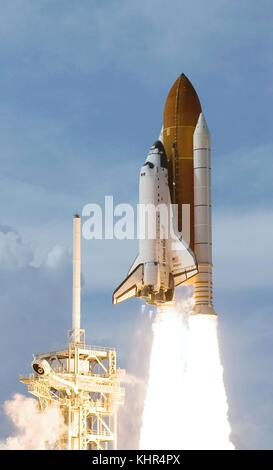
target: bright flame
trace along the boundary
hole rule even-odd
[[[233,444],[229,441],[230,429],[228,421],[228,408],[223,379],[223,369],[220,362],[217,333],[217,317],[212,315],[203,315],[189,316],[192,306],[192,299],[188,299],[182,303],[178,310],[175,306],[168,308],[163,308],[158,312],[153,325],[154,336],[151,354],[149,378],[142,420],[142,426],[139,445],[140,449],[233,449]]]
[[[142,427],[140,435],[140,449],[152,449],[156,450],[163,449],[181,449],[181,422],[180,418],[183,409],[181,397],[183,382],[183,374],[186,364],[186,350],[187,330],[184,323],[185,319],[175,306],[160,308],[153,323],[153,341],[151,353],[148,384],[142,419]],[[184,311],[191,310],[192,300],[190,299],[183,303]]]
[[[182,417],[183,423],[183,431],[181,435],[183,449],[212,449],[214,450],[235,449],[229,438],[231,431],[228,419],[228,407],[226,394],[223,379],[223,368],[220,361],[217,330],[217,315],[208,315],[200,314],[189,317],[189,335],[187,367],[184,380],[183,397],[184,408]]]

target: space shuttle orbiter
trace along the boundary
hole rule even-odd
[[[175,230],[169,230],[166,222],[173,221],[171,210],[171,199],[169,187],[168,160],[162,142],[157,140],[151,148],[144,164],[141,169],[139,187],[139,205],[144,209],[150,206],[152,219],[147,225],[144,237],[139,239],[139,253],[126,278],[115,291],[113,295],[113,303],[118,303],[133,296],[140,297],[153,304],[161,304],[172,300],[175,288],[197,273],[196,260],[190,249],[185,247],[183,240],[175,236]],[[161,229],[165,226],[168,232],[165,238]],[[162,210],[152,211],[161,204]],[[164,209],[168,211],[167,218]],[[164,218],[164,225],[160,218]]]

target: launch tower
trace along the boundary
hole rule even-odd
[[[26,377],[20,375],[20,381],[28,386],[28,391],[38,399],[41,410],[54,404],[58,405],[63,415],[66,426],[66,432],[59,438],[58,447],[62,449],[76,450],[117,449],[117,409],[123,402],[124,390],[120,385],[120,378],[123,371],[117,368],[115,349],[89,346],[85,342],[85,332],[81,327],[80,321],[81,273],[81,220],[77,214],[73,221],[73,288],[72,329],[69,333],[69,341],[67,347],[59,350],[35,355],[32,365],[34,373]]]

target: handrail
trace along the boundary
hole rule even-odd
[[[56,355],[57,352],[64,351],[68,351],[71,345],[74,349],[76,345],[79,349],[85,349],[89,351],[95,351],[108,352],[112,351],[115,352],[116,350],[115,348],[109,347],[96,346],[77,343],[71,343],[66,347],[60,348],[56,350],[48,352],[43,353],[38,353],[34,354],[35,358],[39,356],[52,356]]]

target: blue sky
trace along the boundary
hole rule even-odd
[[[10,358],[2,363],[0,391],[1,402],[23,387],[18,384],[18,374],[28,370],[32,353],[65,343],[71,305],[70,283],[71,215],[89,202],[102,202],[105,195],[113,194],[116,202],[137,202],[139,168],[149,147],[160,131],[164,101],[170,85],[182,71],[189,76],[199,94],[212,136],[213,154],[213,218],[215,306],[220,315],[221,351],[225,368],[226,385],[229,396],[231,422],[236,443],[241,448],[273,448],[273,380],[272,255],[273,217],[272,201],[273,145],[272,130],[273,76],[273,8],[271,0],[212,0],[208,1],[116,0],[0,0],[0,210],[0,268],[1,354]],[[141,328],[150,329],[150,323],[140,312],[140,304],[133,301],[122,307],[111,306],[111,292],[123,277],[138,250],[135,242],[95,241],[83,243],[84,264],[83,314],[89,342],[119,346],[120,363],[133,373],[141,369],[137,362],[132,366],[132,337],[136,349]],[[4,417],[1,422],[2,433],[7,432]]]

